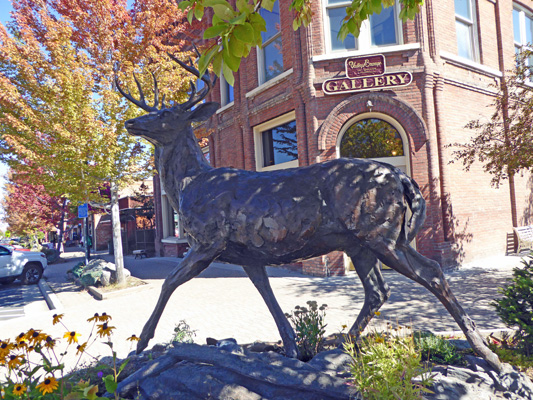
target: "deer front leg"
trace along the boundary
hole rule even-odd
[[[364,330],[375,314],[388,299],[390,295],[390,288],[384,280],[380,270],[378,258],[370,251],[363,248],[347,251],[352,261],[356,271],[363,285],[365,292],[365,297],[364,304],[355,322],[349,331],[350,335],[358,336]]]
[[[213,260],[219,255],[220,251],[216,244],[209,247],[194,247],[190,249],[187,255],[183,260],[169,275],[164,281],[158,301],[155,308],[143,329],[136,349],[137,355],[147,347],[149,341],[154,337],[155,329],[166,305],[171,295],[177,287],[193,278],[199,274],[210,265]]]
[[[293,329],[278,303],[271,288],[266,270],[264,266],[258,267],[244,267],[245,271],[263,298],[274,319],[283,342],[286,355],[292,358],[298,358],[299,354],[296,342],[296,336]]]

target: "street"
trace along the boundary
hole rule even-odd
[[[4,321],[15,318],[22,317],[30,314],[34,311],[44,310],[43,311],[49,310],[45,302],[37,285],[24,285],[18,280],[11,284],[0,286],[0,321]]]

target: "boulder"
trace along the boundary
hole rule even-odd
[[[116,281],[116,265],[101,259],[93,259],[86,265],[80,273],[79,280],[82,285],[87,286],[93,286],[99,283],[101,286],[108,286]],[[131,272],[125,268],[124,271],[125,278],[131,277]]]

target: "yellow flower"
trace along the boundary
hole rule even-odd
[[[47,335],[38,330],[36,330],[30,329],[26,335],[27,340],[28,340],[33,344],[39,344],[46,339]]]
[[[115,327],[108,326],[108,324],[106,323],[104,323],[100,325],[97,325],[98,329],[97,330],[97,334],[101,337],[103,337],[105,335],[110,336],[112,332],[113,329],[115,329]]]
[[[126,340],[134,342],[132,341],[138,341],[141,339],[134,334],[132,336],[126,339]]]
[[[45,340],[45,347],[47,347],[49,349],[53,349],[56,343],[54,339],[53,340],[51,336],[47,336]]]
[[[82,335],[81,334],[74,331],[70,331],[72,332],[66,332],[63,337],[67,339],[69,344],[76,343],[78,343],[78,337]]]
[[[103,314],[102,312],[102,315],[98,317],[98,321],[101,322],[107,322],[112,319],[112,317],[108,315],[104,312]]]
[[[19,355],[15,356],[16,355],[12,355],[8,357],[8,367],[11,369],[13,369],[23,364],[24,363],[24,359],[23,356]]]
[[[99,320],[100,317],[98,313],[95,313],[93,317],[90,318],[86,321],[91,322]]]
[[[15,348],[15,345],[12,343],[8,341],[3,341],[1,342],[0,343],[0,358],[3,358],[7,356],[10,352],[12,350]]]
[[[20,396],[27,391],[27,389],[25,385],[21,384],[17,384],[13,389],[13,394],[17,396]]]
[[[77,346],[77,353],[75,354],[82,354],[85,350],[87,346],[87,342],[86,342],[82,344]]]
[[[61,319],[63,318],[64,314],[54,314],[53,317],[53,325],[57,325],[56,324],[60,323]]]
[[[347,327],[346,323],[345,325],[344,323],[342,326],[342,329],[346,329]]]
[[[380,316],[381,313],[378,311],[377,310],[374,314],[377,316]]]
[[[58,387],[59,385],[58,381],[52,376],[48,376],[43,382],[38,385],[37,386],[37,387],[42,394],[45,395],[45,394],[54,392]]]

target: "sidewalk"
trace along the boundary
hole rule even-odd
[[[174,293],[167,305],[149,346],[170,341],[175,325],[183,319],[196,331],[196,343],[205,343],[205,337],[223,338],[232,337],[242,344],[257,340],[276,341],[280,339],[276,326],[263,300],[240,266],[214,263],[199,276],[179,287]],[[7,338],[33,327],[62,338],[67,329],[60,325],[52,325],[52,314],[65,313],[63,321],[68,329],[82,332],[81,340],[86,340],[92,324],[85,321],[96,313],[105,312],[113,317],[110,325],[116,327],[112,339],[119,357],[125,357],[133,348],[125,339],[133,334],[139,335],[158,298],[163,280],[180,260],[173,258],[156,258],[136,259],[132,256],[125,256],[125,266],[136,276],[148,283],[147,287],[126,295],[100,301],[66,281],[66,271],[74,266],[84,253],[65,253],[70,261],[49,266],[44,276],[61,304],[61,309],[37,313],[0,324],[1,338]],[[364,293],[361,283],[353,271],[348,276],[323,278],[305,276],[292,271],[272,267],[268,269],[273,290],[283,310],[290,313],[296,305],[302,306],[310,299],[329,306],[326,311],[327,334],[339,332],[343,324],[350,327],[355,320],[364,300]],[[497,291],[511,275],[513,267],[520,265],[520,257],[502,256],[476,262],[446,274],[453,292],[480,329],[495,330],[505,328],[489,304],[498,295]],[[381,316],[375,318],[377,324],[389,320],[437,332],[459,330],[452,318],[437,299],[423,287],[388,269],[382,274],[391,287],[391,297],[381,310]],[[109,348],[97,341],[88,352],[93,355],[110,355]],[[100,255],[104,258],[111,259],[109,255]]]

